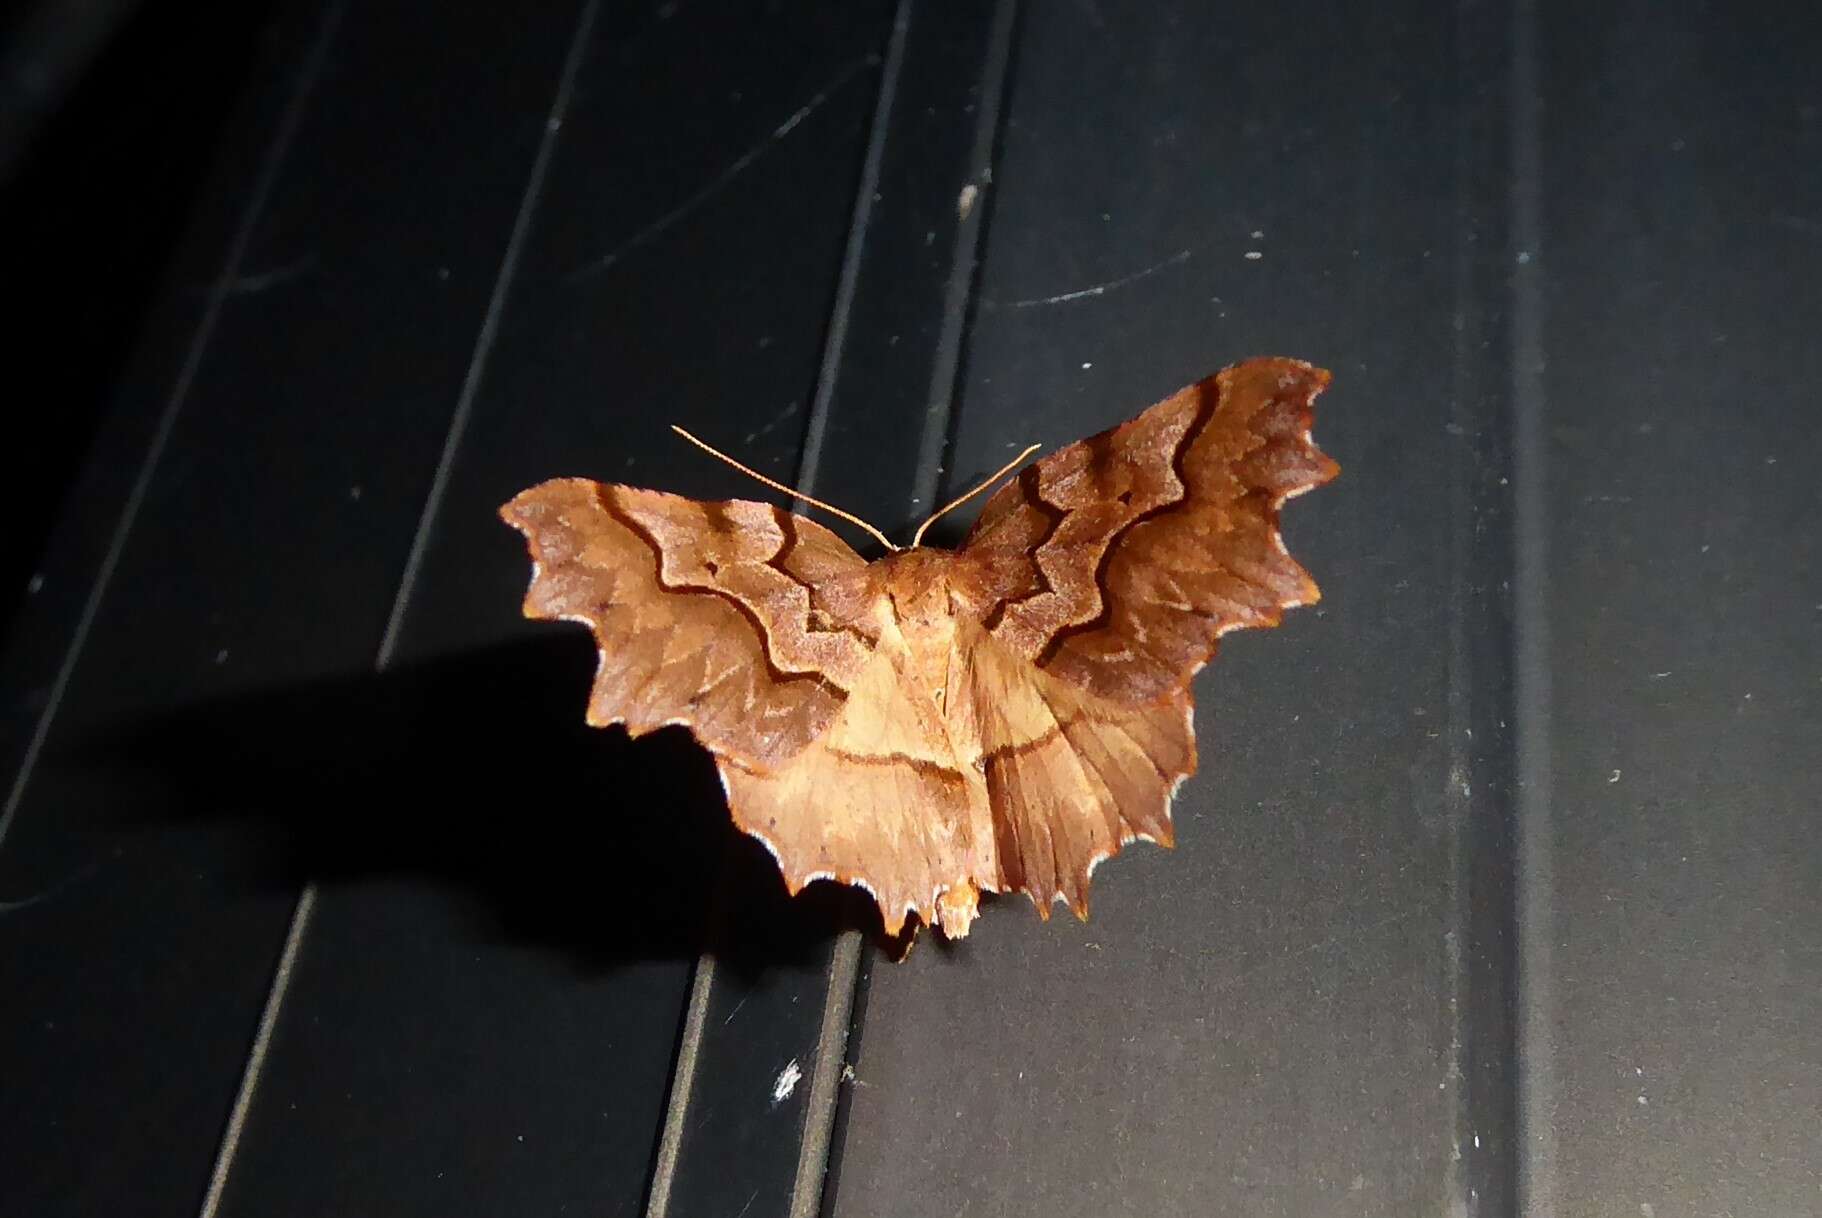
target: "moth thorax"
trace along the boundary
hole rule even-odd
[[[919,547],[889,556],[878,561],[886,598],[900,627],[908,636],[933,632],[950,632],[954,627],[948,576],[954,559],[949,552]]]

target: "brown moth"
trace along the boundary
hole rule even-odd
[[[593,630],[600,655],[586,720],[639,733],[684,724],[715,757],[735,824],[770,848],[792,893],[824,877],[866,888],[895,936],[911,914],[955,938],[967,934],[981,891],[1026,891],[1044,917],[1058,898],[1084,917],[1093,868],[1135,838],[1171,846],[1170,798],[1196,766],[1190,683],[1229,629],[1276,625],[1284,608],[1315,602],[1318,586],[1285,549],[1277,525],[1283,501],[1333,478],[1339,469],[1310,439],[1314,400],[1331,375],[1300,361],[1261,357],[1225,369],[1166,398],[1127,423],[1029,464],[991,498],[958,551],[911,545],[868,563],[827,528],[774,506],[743,500],[711,502],[581,479],[555,479],[521,493],[500,511],[527,539],[534,565],[525,616],[581,622]]]

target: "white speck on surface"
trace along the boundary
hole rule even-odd
[[[1092,362],[1085,361],[1081,365],[1081,369],[1086,370],[1091,369],[1093,366]]]
[[[979,189],[976,185],[969,183],[963,187],[958,196],[956,208],[958,219],[966,219],[972,210],[979,196]]]
[[[45,579],[42,573],[35,573],[29,579],[27,585],[27,595],[35,595],[41,592],[45,584]]]
[[[348,495],[351,501],[360,501],[363,495],[363,487],[357,484],[349,487]]]
[[[1521,265],[1528,265],[1532,260],[1532,254],[1528,251],[1518,251],[1516,258],[1517,263]]]
[[[1640,1106],[1648,1106],[1648,1100],[1646,1096],[1642,1094],[1637,1096],[1637,1104]]]
[[[1481,1149],[1481,1137],[1476,1133],[1473,1137],[1473,1144],[1476,1149]]]
[[[1608,781],[1609,785],[1619,782],[1622,774],[1621,770],[1616,768],[1612,771]]]
[[[1652,673],[1651,675],[1654,680],[1666,678],[1672,675],[1674,670],[1667,670],[1665,671]]]
[[[1649,1203],[1640,1203],[1639,1208],[1639,1212],[1642,1218],[1655,1218],[1655,1211],[1653,1206]]]
[[[229,657],[229,653],[228,649],[224,648],[219,650],[215,653],[214,660],[215,665],[221,665],[225,663]]]
[[[802,1077],[801,1069],[797,1060],[793,1057],[780,1073],[774,1083],[771,1093],[771,1101],[774,1106],[782,1103],[791,1097]]]
[[[1251,230],[1250,237],[1256,240],[1261,239],[1265,236],[1263,230],[1256,230]]]
[[[1253,261],[1261,260],[1264,256],[1262,251],[1254,250],[1245,251],[1244,257],[1246,260]]]

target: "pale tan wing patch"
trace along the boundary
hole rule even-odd
[[[981,887],[1028,892],[1044,916],[1059,896],[1085,918],[1090,877],[1096,865],[1136,838],[1172,844],[1169,803],[1177,782],[1194,771],[1196,763],[1190,697],[1185,689],[1141,708],[1109,701],[1038,669],[979,629],[965,631],[959,653],[966,686],[952,702],[951,717],[969,721],[951,734],[973,736],[991,811],[999,873]]]
[[[769,846],[792,893],[818,878],[864,886],[878,902],[888,934],[900,934],[908,914],[942,925],[951,938],[965,935],[974,911],[975,877],[994,875],[993,844],[981,778],[958,764],[934,705],[916,697],[906,675],[902,643],[889,636],[853,686],[849,698],[824,735],[782,765],[762,770],[722,760],[721,768],[735,822]]]

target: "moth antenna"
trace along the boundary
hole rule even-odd
[[[821,509],[866,531],[892,552],[899,552],[900,548],[889,540],[879,529],[855,515],[772,479],[752,469],[703,441],[680,426],[672,424],[671,429],[681,437],[752,478],[777,491],[794,497]]]
[[[1027,459],[1031,454],[1039,449],[1040,444],[1032,444],[998,470],[964,494],[944,506],[923,522],[916,531],[911,542],[911,548],[917,548],[926,532],[938,519],[999,482],[1007,474]]]

